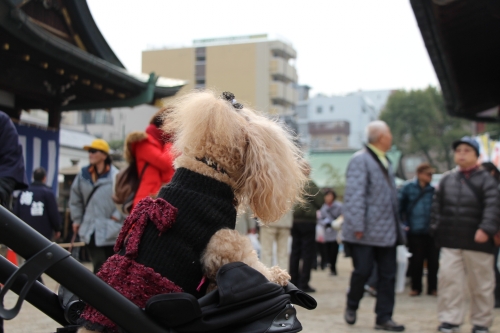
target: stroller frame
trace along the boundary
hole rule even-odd
[[[187,293],[166,294],[153,296],[148,302],[145,309],[141,309],[95,275],[71,256],[69,252],[48,240],[0,205],[0,241],[28,260],[22,267],[18,268],[0,256],[0,281],[6,285],[0,292],[0,318],[12,319],[19,313],[23,301],[26,300],[63,326],[58,332],[75,332],[78,327],[74,325],[83,304],[79,299],[93,307],[107,317],[127,333],[219,332],[226,328],[234,332],[260,332],[293,333],[301,331],[302,327],[297,319],[293,303],[310,310],[316,308],[317,304],[313,298],[298,289],[290,282],[285,288],[268,281],[262,274],[241,262],[230,263],[222,266],[217,275],[218,288],[199,299]],[[55,294],[36,280],[43,272],[61,284],[60,295]],[[4,309],[2,300],[9,289],[20,295],[13,309]]]

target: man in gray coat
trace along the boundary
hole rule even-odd
[[[398,217],[397,194],[394,175],[392,166],[385,154],[392,146],[392,136],[389,128],[385,122],[379,121],[374,121],[367,126],[368,145],[354,155],[348,165],[346,179],[346,186],[343,209],[344,222],[342,231],[343,241],[353,257],[354,270],[351,277],[350,288],[347,297],[347,306],[344,317],[348,324],[353,325],[356,321],[356,312],[364,292],[364,287],[376,261],[378,268],[378,281],[376,311],[376,329],[400,332],[405,330],[404,326],[395,323],[392,319],[395,297],[396,253],[396,246],[405,243],[405,236]]]

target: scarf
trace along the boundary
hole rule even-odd
[[[94,165],[90,165],[88,169],[88,170],[91,175],[92,182],[94,183],[100,178],[106,175],[110,170],[110,165],[108,164],[106,164],[105,168],[102,174],[99,174],[96,167]]]
[[[471,177],[469,176],[478,169],[479,169],[479,166],[477,165],[473,167],[468,169],[461,169],[460,167],[460,172],[463,173],[463,174],[467,179]]]

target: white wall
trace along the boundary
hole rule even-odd
[[[351,95],[353,96],[334,96],[330,97],[321,95],[308,99],[308,122],[318,122],[347,121],[350,125],[350,134],[348,140],[348,147],[354,149],[360,149],[365,141],[365,128],[369,122],[377,119],[375,111],[361,96]],[[321,107],[321,112],[318,111]]]
[[[348,95],[355,95],[362,96],[366,98],[367,102],[373,106],[376,112],[376,117],[378,118],[386,103],[389,97],[393,92],[395,90],[378,90],[374,91],[363,91],[355,92]]]
[[[88,156],[88,152],[82,149],[68,148],[69,147],[60,146],[59,153],[59,171],[63,168],[70,167],[72,166],[71,159],[78,159],[79,161],[78,166],[82,167],[89,164]]]
[[[137,131],[143,131],[147,127],[152,116],[156,113],[159,108],[151,105],[141,105],[133,108],[126,107],[124,108],[114,108],[110,111],[113,118],[113,124],[88,124],[86,127],[87,131],[92,135],[102,138],[107,141],[118,140],[123,140],[130,132]],[[65,114],[63,123],[66,128],[79,131],[84,131],[85,127],[84,125],[78,124],[78,116],[77,112],[69,112]]]

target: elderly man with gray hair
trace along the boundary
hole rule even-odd
[[[343,209],[344,223],[342,229],[343,240],[346,247],[350,252],[353,260],[354,270],[351,277],[349,291],[347,295],[347,305],[344,317],[348,324],[353,325],[356,321],[356,312],[364,292],[364,286],[370,276],[374,263],[377,263],[378,271],[377,299],[375,308],[376,318],[375,329],[399,332],[404,331],[405,327],[394,322],[392,318],[395,301],[396,245],[405,244],[405,236],[399,220],[397,192],[395,184],[395,178],[391,163],[385,154],[392,146],[392,134],[386,123],[382,121],[373,121],[367,127],[367,135],[368,143],[365,148],[355,154],[350,161],[347,169],[346,186]]]

